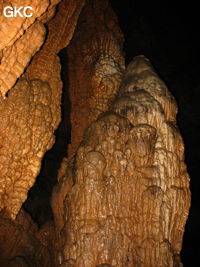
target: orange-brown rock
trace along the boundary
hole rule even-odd
[[[38,22],[29,28],[23,36],[19,39],[13,45],[3,49],[2,54],[2,58],[0,66],[0,90],[3,97],[5,98],[6,93],[10,90],[16,82],[17,78],[19,78],[23,73],[33,55],[38,51],[43,43],[45,36],[46,32],[44,27],[42,23]]]
[[[20,38],[30,26],[31,25],[42,15],[44,14],[44,13],[51,4],[49,0],[33,0],[35,1],[29,0],[3,0],[0,4],[0,15],[1,19],[0,30],[0,50],[4,49],[6,47],[12,46],[16,40]],[[23,17],[19,16],[13,17],[8,17],[4,16],[3,11],[6,6],[16,7],[17,8],[27,6],[31,6],[33,10],[33,15],[30,17]]]
[[[37,227],[33,222],[29,216],[22,210],[15,221],[8,219],[0,219],[0,266],[3,267],[21,266],[25,267],[31,266],[54,267],[52,254],[50,254],[49,247],[43,242],[41,242],[42,237],[41,231],[37,232]],[[50,228],[48,227],[49,230],[45,231],[48,236]],[[36,233],[38,234],[36,238]]]
[[[31,1],[18,0],[10,1],[7,0],[0,3],[0,16],[1,20],[0,31],[0,49],[2,56],[1,55],[0,72],[0,91],[3,97],[5,98],[7,92],[13,87],[17,80],[23,73],[25,69],[29,63],[34,54],[38,51],[43,43],[45,36],[46,31],[41,21],[45,22],[53,16],[55,9],[55,5],[59,2],[58,0],[54,1],[45,0],[43,1],[39,0]],[[5,7],[9,6],[16,8],[30,6],[33,10],[33,14],[30,18],[18,16],[14,17],[6,17],[3,12]]]
[[[26,199],[28,190],[32,187],[39,172],[42,158],[45,152],[50,149],[54,142],[54,138],[53,133],[57,126],[56,122],[60,116],[59,109],[55,111],[53,108],[55,104],[51,89],[48,83],[36,79],[36,80],[29,81],[25,79],[20,79],[14,88],[10,90],[7,99],[0,98],[0,172],[1,177],[0,198],[0,210],[4,210],[4,214],[8,217],[15,218],[23,203]]]
[[[57,54],[60,50],[67,45],[72,37],[78,17],[85,0],[76,1],[72,0],[66,0],[62,2],[54,18],[48,24],[48,35],[45,43],[39,53],[33,58],[31,63],[24,74],[25,69],[31,58],[42,45],[45,35],[45,31],[42,23],[47,21],[54,15],[55,5],[60,1],[57,0],[53,1],[35,1],[34,4],[37,4],[38,15],[32,21],[19,19],[3,21],[1,34],[4,33],[1,40],[2,48],[0,51],[0,79],[2,96],[0,96],[0,174],[1,178],[0,195],[0,201],[1,233],[0,237],[1,243],[0,266],[55,266],[55,258],[54,249],[56,245],[54,241],[55,233],[54,225],[45,224],[39,231],[31,219],[19,211],[27,196],[28,191],[33,184],[40,170],[41,162],[44,154],[54,143],[54,132],[60,121],[60,109],[62,89],[62,83],[60,77],[60,63]],[[8,27],[10,35],[6,35],[7,29]],[[42,11],[40,10],[42,6],[46,6]],[[22,0],[17,3],[22,5]],[[17,79],[23,74],[23,78]],[[3,242],[5,238],[8,242]]]
[[[60,80],[60,71],[59,73],[60,69],[59,59],[57,55],[62,48],[66,47],[69,43],[73,35],[79,15],[81,11],[85,1],[83,0],[73,1],[75,0],[63,0],[59,5],[57,14],[54,18],[47,23],[48,31],[48,38],[44,44],[40,52],[35,56],[27,70],[26,75],[29,79],[36,78],[46,81],[50,84],[53,89],[56,85]]]
[[[184,146],[176,124],[176,114],[177,110],[175,101],[164,84],[155,73],[148,60],[142,56],[135,58],[126,69],[117,97],[108,112],[92,123],[86,132],[82,144],[78,150],[72,170],[72,175],[65,179],[69,184],[73,184],[64,201],[65,211],[65,226],[64,231],[65,243],[62,258],[62,266],[83,266],[87,267],[104,266],[141,266],[145,267],[160,266],[181,266],[179,254],[181,249],[184,228],[190,204],[189,179],[184,161]]]
[[[39,17],[38,20],[44,23],[48,22],[51,18],[55,15],[56,9],[57,4],[63,0],[51,0],[47,9],[45,13],[41,14],[43,15]]]
[[[164,84],[156,74],[148,60],[144,56],[137,57],[127,68],[122,79],[124,68],[124,62],[122,50],[123,38],[115,16],[106,0],[62,0],[56,12],[56,5],[61,0],[37,0],[33,1],[17,0],[10,1],[4,0],[0,5],[0,144],[0,266],[48,266],[99,267],[114,266],[118,267],[131,266],[151,267],[156,266],[181,266],[180,253],[184,228],[190,204],[189,178],[184,162],[184,146],[176,124],[176,103]],[[64,160],[58,175],[58,184],[53,191],[52,202],[55,223],[49,222],[40,229],[21,208],[27,197],[27,193],[40,170],[41,163],[44,153],[54,144],[54,132],[60,121],[60,110],[62,87],[60,76],[60,63],[57,55],[61,49],[68,45],[76,29],[75,35],[68,49],[69,88],[72,105],[71,119],[72,125],[72,143],[69,151],[70,159]],[[2,18],[2,9],[10,3],[14,6],[32,5],[35,15],[31,18]],[[47,23],[48,32],[44,45],[45,31],[43,23]],[[77,20],[82,9],[78,25]]]
[[[13,72],[19,71],[12,81],[13,85],[16,80],[24,71],[25,65],[21,64],[17,65],[16,61],[27,58],[26,64],[32,56],[32,43],[38,50],[41,45],[43,40],[39,32],[35,31],[35,27],[43,27],[41,23],[36,21],[33,25],[26,30],[25,34],[15,41],[14,46],[9,46],[3,50],[3,55],[0,66],[3,70],[7,69],[8,75],[4,77],[5,85],[9,83],[7,89],[11,90],[6,97],[0,97],[0,164],[1,185],[0,190],[0,209],[4,217],[15,218],[23,203],[26,199],[28,190],[32,187],[39,172],[43,155],[54,144],[54,138],[53,134],[60,121],[60,109],[62,89],[62,83],[60,77],[60,64],[57,54],[61,49],[67,45],[72,37],[75,26],[84,1],[64,0],[61,4],[59,9],[52,21],[48,23],[48,34],[47,39],[42,49],[33,59],[25,74],[23,79],[18,80],[15,86],[10,89],[11,82],[9,75],[13,76],[9,68],[13,68]],[[44,1],[43,5],[51,10],[58,1]],[[13,36],[18,34],[17,27],[26,21],[16,20],[16,27],[13,23]],[[3,96],[8,92],[1,87]],[[8,68],[4,68],[4,64],[8,64]],[[41,41],[37,46],[37,40]],[[6,58],[6,51],[9,51]],[[7,39],[12,40],[11,36]],[[40,10],[40,6],[38,6],[38,11]],[[31,53],[27,56],[28,51]],[[5,38],[7,37],[5,32]]]
[[[72,170],[72,164],[70,164],[70,162],[64,167],[65,163],[64,161],[60,170],[60,174],[62,172],[62,168],[65,168],[65,174],[65,175],[60,176],[59,179],[58,183],[54,188],[52,196],[52,201],[51,201],[54,218],[55,230],[56,235],[55,240],[55,244],[54,248],[55,258],[56,264],[58,265],[62,264],[63,260],[62,248],[63,248],[65,241],[66,236],[63,230],[65,223],[65,203],[64,203],[66,196],[70,191],[73,185]]]
[[[63,0],[59,5],[57,14],[54,18],[47,23],[48,31],[48,37],[41,50],[33,59],[25,74],[28,79],[34,79],[36,78],[48,82],[52,89],[52,93],[54,100],[54,111],[60,109],[60,103],[62,91],[62,82],[60,76],[60,72],[61,68],[59,59],[58,54],[60,50],[68,45],[73,35],[79,15],[84,4],[84,0],[80,0],[76,1],[72,0]],[[60,117],[57,117],[58,120],[54,123],[58,124],[60,121]]]
[[[121,80],[122,72],[124,68],[124,59],[122,50],[123,44],[123,36],[119,27],[116,17],[111,8],[107,0],[87,0],[79,19],[73,39],[67,49],[68,57],[68,67],[69,89],[71,101],[71,122],[72,126],[71,133],[71,145],[69,151],[69,156],[71,157],[82,140],[84,131],[97,117],[108,109],[109,104],[115,96]]]
[[[44,253],[46,248],[48,250],[50,254],[51,264],[50,266],[55,267],[57,266],[56,261],[56,255],[55,251],[56,243],[56,236],[54,223],[50,221],[50,222],[45,223],[35,234],[35,238],[37,239],[44,249]],[[45,255],[42,255],[44,260],[45,262]],[[48,266],[47,264],[46,266]]]
[[[33,233],[33,234],[37,233],[38,229],[38,227],[36,223],[32,220],[29,214],[22,209],[19,210],[21,211],[19,211],[17,216],[15,220],[15,223],[23,227],[23,228],[26,232],[30,232],[29,231]]]

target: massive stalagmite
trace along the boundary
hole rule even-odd
[[[179,256],[181,248],[184,228],[188,213],[190,202],[189,179],[184,162],[184,149],[182,140],[176,125],[176,114],[177,110],[175,101],[164,84],[155,73],[148,60],[143,55],[134,59],[126,69],[118,94],[107,112],[95,121],[86,131],[82,143],[79,147],[71,170],[72,174],[65,178],[65,182],[72,185],[64,201],[65,213],[65,218],[63,260],[71,266],[85,266],[89,267],[102,266],[158,266],[167,267],[181,264]]]

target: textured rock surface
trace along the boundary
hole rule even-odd
[[[38,15],[38,19],[32,21],[19,19],[11,20],[11,25],[9,20],[2,21],[0,34],[2,34],[0,56],[1,61],[0,68],[0,82],[2,95],[0,95],[0,178],[0,226],[1,230],[0,239],[0,266],[55,266],[54,261],[55,257],[54,252],[54,225],[45,225],[38,231],[33,222],[24,216],[18,214],[22,204],[26,200],[28,191],[35,181],[36,177],[40,170],[41,162],[44,154],[54,143],[54,132],[60,121],[60,110],[62,87],[62,83],[60,77],[60,63],[57,54],[60,50],[67,45],[72,37],[75,26],[84,1],[64,0],[61,5],[52,21],[47,24],[48,34],[45,43],[40,51],[32,60],[25,73],[25,68],[33,55],[40,47],[44,39],[45,34],[44,27],[42,23],[47,21],[54,15],[55,7],[59,0],[51,1],[33,1],[37,5]],[[18,1],[18,4],[23,6],[24,1]],[[44,4],[45,7],[42,12],[40,9]],[[24,73],[23,77],[24,78],[16,79]],[[9,4],[5,0],[4,4]]]
[[[33,59],[25,74],[28,79],[34,79],[36,78],[48,82],[52,89],[52,93],[53,97],[55,103],[59,103],[54,108],[56,113],[56,109],[60,109],[60,103],[62,91],[62,84],[60,76],[60,71],[61,69],[59,57],[57,55],[62,48],[66,47],[72,38],[79,15],[84,4],[84,0],[75,1],[73,0],[65,0],[60,3],[56,16],[47,24],[48,28],[48,38],[44,44],[41,50]],[[57,125],[59,122],[57,120]]]
[[[46,41],[39,53],[32,60],[25,73],[25,69],[33,55],[39,50],[44,40],[45,32],[43,25],[54,15],[56,5],[59,1],[35,0],[33,4],[37,10],[31,19],[2,19],[0,28],[0,124],[0,266],[7,266],[84,266],[88,267],[103,266],[181,266],[179,257],[182,241],[182,237],[190,203],[189,180],[184,162],[184,150],[182,140],[176,125],[176,104],[166,87],[154,72],[148,60],[143,57],[137,57],[127,69],[119,90],[124,64],[122,52],[123,38],[111,9],[106,1],[88,0],[63,0],[55,17],[47,24],[48,34]],[[64,160],[59,173],[59,182],[54,191],[52,202],[56,227],[51,222],[39,229],[25,213],[19,211],[39,171],[43,155],[52,145],[54,141],[53,133],[60,121],[60,106],[61,94],[60,65],[57,53],[68,44],[73,34],[79,14],[86,1],[86,5],[81,15],[74,38],[68,50],[70,91],[72,103],[72,145],[70,149],[71,157],[82,140],[74,161]],[[29,2],[16,0],[11,3],[17,7]],[[0,11],[10,2],[4,1],[0,5]],[[24,73],[23,78],[17,79]],[[83,132],[87,129],[83,139]]]
[[[1,176],[0,199],[0,210],[4,210],[6,216],[11,217],[14,219],[26,198],[27,196],[27,192],[34,183],[36,177],[39,172],[42,158],[45,152],[50,149],[54,141],[53,132],[57,126],[56,122],[60,116],[59,110],[54,111],[54,101],[51,89],[48,83],[43,82],[39,80],[35,80],[29,81],[25,79],[21,79],[13,89],[9,93],[8,97],[4,101],[1,97],[0,106],[0,142],[1,146],[0,151],[0,172]]]
[[[47,24],[48,28],[48,38],[44,44],[40,52],[35,56],[27,70],[26,75],[29,79],[36,78],[40,79],[44,81],[48,81],[53,89],[58,83],[58,79],[60,82],[60,68],[59,59],[57,55],[62,48],[66,47],[69,43],[73,35],[79,15],[83,6],[85,1],[83,0],[76,1],[72,0],[63,0],[58,7],[58,11],[55,17]]]
[[[29,266],[54,267],[52,253],[51,255],[49,251],[49,247],[45,243],[40,241],[42,238],[42,231],[38,231],[37,227],[30,218],[25,212],[21,211],[17,217],[16,222],[9,219],[0,219],[0,266],[4,267],[19,266]],[[48,231],[46,231],[47,238],[48,240]],[[37,232],[37,237],[35,236]]]
[[[42,44],[43,43],[46,31],[42,23],[36,23],[30,27],[22,37],[16,41],[14,45],[4,49],[2,52],[3,55],[0,66],[0,89],[3,96],[4,97],[10,88],[14,85],[16,81],[21,75],[24,71],[25,68],[34,54],[38,51]],[[30,40],[35,40],[31,42]]]
[[[60,77],[60,64],[57,54],[61,49],[67,45],[72,37],[75,26],[84,1],[64,0],[62,3],[55,17],[48,24],[48,34],[47,39],[41,51],[34,57],[25,74],[23,79],[18,80],[14,88],[11,89],[6,98],[0,97],[0,173],[1,177],[0,196],[0,210],[4,217],[15,218],[21,206],[26,199],[28,191],[35,181],[35,179],[40,170],[41,161],[44,154],[54,144],[54,138],[53,134],[60,121],[60,108],[62,88],[62,83]],[[34,38],[37,33],[34,28],[43,27],[41,22],[35,22],[31,27],[27,27],[32,23],[16,19],[16,27],[13,22],[14,30],[11,29],[12,34],[4,45],[10,44],[14,34],[18,36],[23,33],[18,33],[19,27],[28,28],[23,35],[19,39],[15,39],[14,45],[3,49],[3,55],[0,68],[8,63],[7,70],[9,76],[11,74],[10,67],[12,67],[14,72],[18,71],[16,79],[24,72],[25,65],[21,64],[17,65],[15,61],[27,58],[27,62],[29,61],[31,52],[27,55],[28,51],[32,51],[32,41],[38,49],[42,43],[42,38],[38,46],[37,42],[40,38],[40,30],[36,38]],[[54,5],[60,1],[43,1],[42,3],[50,14]],[[43,14],[40,19],[45,21],[51,16]],[[39,11],[41,6],[37,6],[38,16],[45,12]],[[11,81],[5,75],[5,86]],[[6,20],[2,27],[7,28],[8,21]],[[1,87],[3,95],[7,92]],[[27,23],[29,25],[22,27],[23,23]],[[11,60],[12,54],[16,55]],[[4,33],[6,40],[6,29]],[[6,56],[6,51],[10,51]],[[13,80],[12,85],[17,80]]]
[[[184,149],[182,140],[175,121],[177,108],[174,100],[163,83],[154,72],[147,59],[141,56],[135,58],[126,71],[121,84],[118,96],[107,113],[91,125],[87,130],[82,144],[79,148],[72,168],[73,172],[66,177],[64,184],[73,185],[65,199],[65,230],[63,234],[63,240],[66,236],[63,254],[63,266],[85,266],[89,267],[102,266],[170,266],[181,265],[179,255],[181,248],[184,227],[190,204],[189,179],[184,162]]]
[[[5,1],[1,1],[0,6],[1,25],[0,26],[0,50],[4,49],[6,47],[12,46],[16,40],[20,38],[24,33],[29,26],[34,23],[36,19],[42,15],[46,11],[50,4],[50,0],[33,0],[35,1],[27,0],[13,0],[11,1],[7,0],[3,0]],[[7,6],[12,6],[17,8],[27,6],[31,6],[33,9],[33,16],[28,18],[26,17],[19,17],[21,16],[13,17],[5,17],[3,14],[3,9]]]
[[[42,22],[38,21],[41,15],[43,15],[40,20],[44,22],[51,18],[54,12],[51,10],[55,10],[54,6],[58,1],[53,1],[51,4],[49,0],[40,1],[42,0],[30,1],[18,0],[12,1],[12,6],[17,8],[25,6],[31,6],[33,9],[33,16],[28,18],[19,16],[15,17],[5,17],[3,14],[4,7],[9,6],[11,2],[7,0],[0,4],[0,16],[1,20],[0,31],[0,49],[1,53],[0,70],[0,91],[3,97],[5,97],[6,93],[12,88],[17,80],[23,73],[25,69],[30,61],[32,57],[40,48],[44,40],[46,32]]]
[[[121,80],[122,72],[124,68],[124,59],[122,50],[123,44],[123,36],[119,27],[116,17],[111,8],[107,0],[97,1],[87,0],[79,19],[73,39],[67,49],[68,53],[69,85],[69,89],[71,101],[71,122],[72,126],[71,133],[71,146],[69,150],[70,157],[76,150],[82,139],[84,131],[101,113],[107,110],[109,104],[115,96]]]

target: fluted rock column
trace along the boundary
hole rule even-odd
[[[115,15],[110,5],[108,0],[86,0],[85,5],[80,15],[78,23],[72,40],[67,48],[68,66],[69,91],[71,102],[71,111],[70,115],[71,121],[71,144],[68,150],[68,156],[71,157],[76,151],[79,145],[82,140],[85,129],[101,114],[108,110],[108,107],[110,103],[115,97],[120,84],[123,71],[125,67],[124,65],[123,44],[124,38]]]

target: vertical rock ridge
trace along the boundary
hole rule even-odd
[[[98,116],[107,110],[110,103],[114,98],[117,92],[121,79],[124,68],[124,58],[122,50],[124,38],[122,33],[118,25],[117,19],[107,0],[97,1],[87,0],[85,5],[79,18],[79,21],[73,38],[67,49],[68,57],[69,81],[69,89],[71,101],[71,122],[72,126],[71,135],[71,143],[68,153],[70,158],[74,154],[83,137],[84,130],[90,125],[92,121],[96,120]]]

